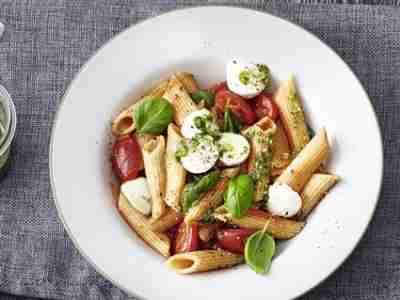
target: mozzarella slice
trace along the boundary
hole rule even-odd
[[[271,214],[283,217],[289,218],[294,216],[298,213],[301,208],[302,200],[299,194],[292,189],[289,185],[285,184],[281,184],[275,183],[269,189],[269,198],[267,204],[267,208]]]
[[[181,163],[184,168],[189,172],[194,174],[198,174],[206,172],[214,166],[218,159],[219,155],[218,147],[210,136],[206,136],[193,140],[189,140],[186,142],[188,151],[186,155],[181,158]]]
[[[261,93],[266,87],[266,80],[269,75],[264,72],[260,67],[262,65],[249,62],[241,61],[237,59],[233,59],[227,63],[226,70],[226,75],[228,87],[231,91],[243,97],[248,99],[253,98]]]
[[[250,153],[250,147],[249,143],[245,137],[239,134],[233,133],[223,133],[219,141],[218,140],[219,147],[222,153],[220,159],[224,165],[228,166],[232,166],[240,164],[244,162],[248,157]]]
[[[196,118],[201,118],[206,119],[211,116],[211,112],[206,109],[200,109],[200,110],[190,113],[184,120],[181,127],[181,133],[184,137],[189,139],[193,138],[198,134],[202,133],[202,130],[196,126],[195,121]]]
[[[151,212],[151,197],[150,192],[148,186],[147,179],[144,177],[139,177],[135,179],[125,182],[121,186],[121,192],[127,199],[132,206],[140,212],[145,215],[149,215]]]

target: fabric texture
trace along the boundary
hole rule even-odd
[[[207,4],[233,4],[265,11],[295,22],[315,34],[335,50],[350,66],[363,84],[371,98],[380,122],[384,140],[385,168],[381,197],[373,220],[363,239],[349,259],[331,276],[317,288],[305,295],[300,299],[348,299],[357,300],[400,299],[400,197],[400,84],[400,9],[394,6],[347,5],[352,4],[398,4],[399,1],[190,1],[160,0],[156,1],[102,0],[95,1],[59,0],[0,0],[0,21],[6,25],[6,30],[0,41],[0,82],[8,89],[16,104],[18,115],[18,127],[11,159],[11,168],[6,178],[0,182],[0,291],[4,292],[0,299],[31,299],[35,297],[55,299],[127,299],[127,295],[97,273],[78,252],[68,237],[58,217],[51,194],[49,183],[48,161],[49,139],[52,121],[63,94],[71,80],[80,68],[98,48],[119,32],[136,22],[176,8]],[[21,298],[7,294],[24,295]],[[349,3],[337,5],[331,3]]]

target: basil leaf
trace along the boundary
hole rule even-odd
[[[243,174],[238,176],[231,179],[229,183],[228,188],[224,196],[224,206],[232,216],[236,218],[240,218],[245,215],[247,211],[251,206],[253,202],[254,192],[254,185],[253,181],[249,175]]]
[[[136,127],[138,133],[146,133],[159,134],[164,131],[171,122],[173,118],[173,109],[171,104],[165,99],[161,97],[150,99],[145,101],[138,106],[134,112],[134,119]]]
[[[182,208],[185,213],[192,207],[193,207],[203,194],[215,186],[218,182],[220,178],[220,171],[213,171],[203,176],[195,182],[190,183],[186,185],[183,192],[182,203]]]
[[[275,252],[275,242],[273,238],[262,230],[261,230],[252,234],[247,240],[245,246],[245,260],[248,265],[257,273],[264,273],[268,271],[271,265],[271,261],[273,256]]]
[[[196,104],[201,103],[199,102],[204,101],[207,107],[212,107],[214,104],[214,95],[212,92],[204,90],[198,90],[190,95],[192,96],[191,97]]]
[[[239,133],[241,128],[242,128],[242,125],[239,119],[228,109],[226,109],[224,113],[224,127],[223,125],[224,132],[228,132]]]

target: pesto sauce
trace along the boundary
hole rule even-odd
[[[293,86],[290,91],[288,97],[289,111],[293,118],[294,122],[294,127],[297,128],[298,124],[303,121],[304,121],[304,117],[302,109],[300,105],[299,98],[296,90]]]

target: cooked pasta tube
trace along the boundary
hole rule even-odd
[[[255,181],[254,201],[259,201],[263,200],[266,191],[270,180],[271,162],[271,140],[274,135],[276,130],[276,126],[272,120],[267,117],[266,116],[254,125],[246,129],[243,133],[250,141],[251,145],[251,149],[248,161],[248,171]]]
[[[297,219],[304,220],[307,216],[317,205],[320,201],[328,192],[340,179],[338,176],[329,174],[313,174],[308,182],[305,186],[301,194],[301,197],[303,201],[301,210],[298,215]]]
[[[298,234],[301,231],[305,224],[304,222],[300,222],[284,218],[277,216],[272,216],[266,212],[265,217],[248,215],[241,218],[234,218],[230,213],[220,210],[214,213],[214,217],[219,220],[227,223],[237,225],[241,227],[260,230],[264,228],[264,226],[269,219],[271,220],[266,230],[270,234],[275,238],[283,240],[292,238]]]
[[[204,250],[198,251],[177,254],[169,258],[166,263],[169,267],[175,271],[180,274],[188,274],[208,271],[223,268],[231,267],[235,265],[239,264],[243,262],[243,256],[241,255],[231,253],[227,251],[221,250]]]
[[[143,147],[143,158],[145,170],[146,175],[150,192],[152,199],[152,218],[155,220],[161,217],[164,213],[166,209],[164,200],[165,190],[166,173],[165,166],[165,140],[163,136],[158,136],[146,143]]]
[[[294,78],[292,75],[288,80],[281,85],[278,90],[275,98],[275,102],[279,108],[280,116],[291,146],[293,154],[297,155],[304,147],[308,143],[310,139],[305,119],[303,110],[295,84]]]
[[[198,110],[198,108],[191,98],[187,91],[185,89],[182,83],[178,80],[176,76],[172,76],[170,80],[167,88],[163,96],[166,99],[171,103],[174,109],[174,121],[179,127],[182,126],[183,121],[187,115],[193,112]]]
[[[166,171],[167,173],[166,182],[165,203],[172,208],[177,211],[181,211],[180,202],[182,191],[185,185],[186,173],[185,169],[182,167],[181,163],[177,161],[175,153],[182,139],[179,130],[176,125],[170,124],[168,127],[168,131],[166,153]]]
[[[175,74],[175,75],[182,84],[188,93],[192,94],[198,90],[198,86],[194,78],[193,74],[185,72],[179,72]]]
[[[166,231],[177,224],[183,219],[182,215],[171,208],[168,208],[165,214],[158,219],[157,220],[153,220],[150,225],[151,229],[156,232],[164,232]]]
[[[276,130],[273,139],[273,143],[271,147],[272,149],[272,168],[271,172],[276,176],[279,171],[277,170],[282,170],[287,167],[290,163],[291,159],[291,154],[290,149],[287,138],[284,131],[282,123],[278,120],[276,123]]]
[[[129,226],[147,243],[155,250],[161,254],[166,257],[170,257],[170,249],[171,243],[169,238],[164,234],[160,233],[156,233],[153,231],[151,229],[147,218],[130,205],[127,199],[121,193],[118,202],[118,210]]]
[[[222,177],[216,185],[216,186],[204,194],[197,205],[191,208],[185,217],[185,223],[192,223],[198,221],[202,219],[209,209],[214,208],[220,205],[223,201],[223,194],[228,185],[230,179],[238,174],[240,169],[238,168],[230,168],[222,171],[221,176]]]
[[[134,119],[133,115],[136,108],[142,103],[148,99],[151,99],[155,97],[161,97],[165,92],[167,88],[169,80],[164,80],[158,84],[155,88],[148,92],[140,99],[130,106],[124,110],[113,120],[112,125],[112,133],[116,136],[120,136],[129,134],[135,130],[135,126]]]
[[[300,192],[313,174],[319,167],[324,160],[326,160],[329,154],[329,145],[327,135],[325,128],[321,128],[312,139],[297,156],[276,180],[276,182],[289,185],[294,191]]]

